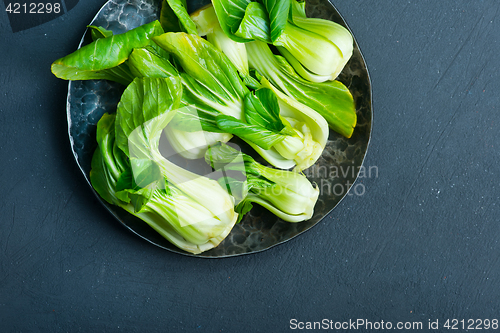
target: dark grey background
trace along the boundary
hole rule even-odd
[[[354,33],[368,64],[373,86],[374,126],[365,166],[378,167],[378,174],[357,180],[366,190],[363,196],[348,195],[330,215],[307,233],[262,253],[226,259],[202,259],[187,257],[161,250],[136,237],[118,224],[94,197],[74,161],[68,141],[65,108],[67,83],[51,76],[50,63],[76,49],[85,27],[105,1],[81,1],[68,13],[39,26],[13,33],[3,7],[0,14],[0,326],[7,332],[288,332],[291,318],[300,321],[346,321],[361,318],[375,322],[421,321],[427,327],[428,320],[483,318],[500,319],[500,243],[499,134],[500,110],[500,43],[499,2],[495,0],[419,1],[371,1],[355,0],[334,2]]]

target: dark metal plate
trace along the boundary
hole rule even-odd
[[[356,103],[358,124],[351,139],[347,139],[331,131],[325,151],[316,164],[304,172],[310,180],[317,183],[320,188],[320,196],[316,206],[314,215],[310,220],[299,223],[288,223],[280,220],[266,210],[256,205],[252,211],[246,215],[242,222],[236,225],[230,234],[218,247],[198,255],[189,254],[173,246],[145,223],[115,206],[110,205],[102,200],[103,205],[125,226],[137,235],[158,246],[177,253],[201,257],[225,257],[258,252],[284,242],[306,231],[326,217],[347,193],[355,181],[364,159],[370,139],[372,124],[371,84],[365,63],[356,41],[353,56],[338,78],[350,89]],[[89,175],[92,155],[96,146],[95,135],[97,122],[105,112],[114,112],[124,88],[112,82],[98,80],[70,81],[67,100],[67,114],[71,146],[78,165],[90,186]],[[159,18],[161,0],[112,0],[104,5],[90,24],[104,27],[118,34]],[[332,20],[346,26],[345,22],[332,4],[324,0],[309,0],[306,8],[309,16]],[[188,1],[188,10],[191,12],[210,2],[201,0]],[[81,41],[80,46],[88,42],[86,33]]]

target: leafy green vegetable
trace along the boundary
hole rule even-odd
[[[214,8],[222,29],[228,37],[237,42],[247,42],[248,39],[240,37],[235,34],[238,29],[245,14],[246,7],[253,1],[249,0],[212,0],[212,4]]]
[[[174,51],[172,46],[180,44],[173,41],[169,42],[167,50],[177,52],[179,55],[174,55],[185,71],[180,74],[184,89],[182,103],[185,107],[179,110],[172,122],[171,130],[167,130],[167,135],[174,144],[174,148],[184,157],[199,158],[203,150],[205,141],[195,139],[206,136],[201,133],[188,134],[201,131],[221,132],[237,135],[248,143],[260,154],[272,164],[278,167],[287,168],[293,167],[297,163],[300,168],[312,165],[311,161],[315,161],[319,156],[316,152],[317,148],[309,149],[309,136],[301,132],[305,129],[308,134],[308,126],[299,126],[292,129],[290,125],[286,126],[286,121],[279,116],[280,108],[274,92],[268,89],[259,89],[254,93],[250,93],[237,77],[234,70],[226,75],[214,59],[225,59],[225,57],[210,44],[198,37],[192,35],[167,33],[158,38],[164,39],[170,35],[172,40],[179,38],[190,40],[189,47],[183,50],[180,46]],[[202,58],[198,49],[198,44],[208,50],[211,56]],[[232,83],[237,80],[236,86],[241,88],[240,94],[236,94]],[[230,137],[220,135],[219,140],[226,143]],[[217,98],[228,91],[233,91],[224,99]],[[199,148],[195,150],[191,141],[200,143]],[[145,64],[147,68],[155,68],[155,64],[149,65]],[[213,68],[209,73],[206,68]],[[179,139],[174,138],[173,131]],[[275,151],[268,151],[273,147]],[[228,78],[234,78],[231,82]]]
[[[173,55],[184,71],[181,76],[185,91],[183,102],[185,106],[194,106],[198,112],[191,119],[188,113],[183,113],[174,120],[174,127],[178,130],[191,132],[199,130],[198,123],[202,124],[202,130],[220,131],[236,135],[248,142],[264,149],[268,149],[284,140],[294,140],[290,136],[296,133],[289,129],[282,132],[285,127],[279,117],[279,107],[276,102],[272,105],[274,114],[272,115],[260,105],[261,111],[260,118],[266,113],[273,120],[279,120],[279,124],[272,122],[273,126],[280,126],[279,131],[274,127],[269,127],[271,122],[264,123],[252,120],[252,115],[256,115],[254,106],[247,115],[244,108],[253,104],[247,101],[255,99],[240,79],[235,68],[224,54],[219,51],[211,44],[199,37],[180,33],[168,33],[154,38],[155,42]],[[296,145],[292,146],[283,146],[283,152],[293,148],[292,156],[303,147]],[[277,99],[270,90],[268,93],[259,93],[258,97],[270,99],[270,95]],[[213,130],[214,125],[220,130]]]
[[[335,79],[331,74],[324,75],[316,74],[310,71],[306,68],[286,49],[282,47],[277,47],[280,53],[284,56],[291,66],[295,69],[296,73],[306,80],[311,82],[315,82],[319,83]]]
[[[135,155],[136,158],[140,158],[153,159],[152,153],[157,149],[161,132],[167,125],[175,114],[180,104],[182,93],[182,86],[180,81],[177,77],[165,78],[136,78],[124,91],[117,107],[117,115],[116,140],[118,147],[124,151],[128,156]],[[142,131],[147,131],[151,135],[144,136]],[[149,127],[144,128],[146,122]],[[140,132],[136,130],[143,128]],[[131,147],[133,151],[129,151]]]
[[[242,119],[242,101],[248,90],[241,80],[235,67],[226,56],[219,51],[211,44],[205,40],[197,36],[183,33],[168,33],[152,38],[156,43],[170,53],[180,65],[184,71],[189,77],[183,76],[188,86],[191,87],[190,92],[197,97],[199,101],[206,105],[215,109],[224,114],[231,115],[239,119]],[[195,87],[194,82],[200,83]],[[211,94],[206,94],[208,89]],[[210,100],[205,96],[210,96]]]
[[[136,49],[132,52],[128,62],[131,69],[135,76],[140,77],[161,77],[165,78],[173,76],[179,76],[184,87],[181,101],[181,105],[165,132],[173,148],[182,156],[189,159],[193,159],[202,158],[208,145],[218,141],[226,142],[230,140],[232,135],[225,133],[208,133],[204,131],[215,132],[223,132],[217,126],[215,118],[219,112],[217,109],[219,105],[217,99],[210,90],[185,73],[179,73],[165,56],[148,47],[144,48]]]
[[[213,98],[209,100],[206,96],[213,96],[213,90],[220,90],[228,85],[227,75],[221,76],[223,80],[219,79],[222,66],[212,59],[225,58],[208,43],[201,39],[190,35],[174,34],[168,33],[154,40],[169,52],[178,53],[174,56],[186,73],[180,73],[185,87],[184,105],[194,107],[183,109],[187,111],[196,109],[196,112],[181,112],[174,118],[172,126],[176,131],[195,132],[200,130],[200,123],[202,130],[216,132],[220,131],[236,135],[248,143],[274,165],[281,167],[293,167],[295,163],[289,163],[288,159],[294,161],[304,166],[304,139],[308,137],[300,134],[301,128],[293,129],[289,126],[285,126],[279,115],[279,106],[274,92],[268,89],[258,89],[255,94],[249,93],[246,89],[238,95],[246,94],[243,100],[244,110],[237,113],[227,111],[223,106],[220,99]],[[201,27],[200,31],[205,33],[217,25],[213,22],[209,23],[209,18],[214,16],[208,12],[209,7],[196,15],[195,21]],[[175,140],[177,150],[181,148],[180,143],[186,143],[185,148],[178,152],[194,150],[192,146],[188,144],[188,140],[176,140],[169,134],[170,139]],[[189,48],[183,49],[175,39],[189,39]],[[210,57],[201,55],[200,46],[210,51]],[[166,44],[160,41],[170,36],[170,41]],[[274,153],[268,152],[272,147],[276,147]],[[197,150],[197,154],[191,155],[198,157],[201,150]],[[213,68],[208,75],[206,68]],[[191,136],[177,132],[177,135]],[[214,76],[214,72],[217,80],[214,84]],[[229,77],[235,78],[233,72]],[[215,97],[223,95],[219,92]],[[242,86],[240,81],[236,86]],[[225,104],[231,105],[231,101]],[[209,59],[204,61],[200,59]]]
[[[306,17],[305,8],[305,3],[294,0],[263,0],[241,3],[236,6],[236,2],[229,0],[214,0],[213,4],[223,30],[228,38],[238,42],[261,41],[279,47],[281,52],[304,79],[316,82],[322,82],[328,80],[334,80],[342,70],[352,54],[353,46],[353,39],[349,31],[340,25],[328,20]],[[234,11],[228,11],[233,5],[239,8]]]
[[[332,81],[319,83],[306,81],[295,73],[292,67],[287,63],[285,59],[279,56],[275,56],[266,44],[261,42],[255,41],[246,44],[249,62],[250,67],[256,69],[260,75],[268,80],[283,93],[289,97],[311,108],[321,114],[328,122],[329,126],[337,132],[349,138],[352,134],[356,123],[356,116],[353,98],[348,89],[340,81]]]
[[[216,119],[218,127],[224,131],[235,135],[246,141],[249,141],[265,149],[269,149],[285,139],[285,136],[257,125],[252,125],[230,116],[222,115],[218,115]]]
[[[333,21],[315,18],[307,18],[305,12],[305,2],[300,2],[292,0],[291,22],[296,26],[311,33],[321,36],[327,40],[338,48],[339,54],[335,56],[337,66],[334,70],[328,71],[323,68],[311,69],[319,66],[324,60],[317,61],[312,58],[303,59],[303,55],[295,53],[289,48],[279,48],[280,51],[292,65],[299,74],[306,79],[318,82],[335,79],[345,66],[351,57],[353,52],[353,46],[354,42],[351,33],[343,26]],[[329,44],[323,42],[324,45]],[[336,53],[332,51],[332,55]]]
[[[262,80],[263,86],[273,90],[278,98],[280,107],[280,112],[283,118],[287,119],[293,128],[300,132],[304,148],[294,157],[297,164],[295,168],[297,171],[301,171],[313,165],[321,155],[326,145],[329,134],[328,124],[324,117],[311,108],[289,97],[270,84],[264,77]]]
[[[251,2],[247,7],[245,14],[238,29],[235,33],[235,35],[248,40],[257,40],[270,43],[272,42],[271,35],[271,31],[269,17],[265,8],[263,5],[257,2]]]
[[[353,49],[353,38],[351,33],[343,26],[335,22],[327,20],[315,18],[309,18],[296,15],[293,19],[293,23],[303,29],[320,35],[336,45],[341,52],[344,64],[345,65],[352,55]]]
[[[219,185],[215,186],[213,180],[189,172],[165,159],[158,150],[159,141],[161,133],[173,116],[173,112],[167,110],[175,110],[180,104],[182,92],[182,86],[178,78],[173,77],[166,79],[137,78],[126,90],[118,106],[116,134],[118,147],[127,152],[128,148],[130,158],[149,158],[158,163],[164,177],[171,183],[200,204],[208,204],[209,209],[222,220],[227,221],[231,219],[234,212],[228,210],[230,198],[221,194]],[[130,99],[136,100],[132,102],[140,107],[125,108]],[[123,139],[123,134],[127,137],[128,144]],[[206,194],[211,198],[203,198]]]
[[[210,147],[204,159],[215,169],[235,170],[244,172],[246,177],[245,184],[239,186],[246,187],[248,193],[241,203],[237,205],[236,209],[240,214],[244,214],[250,210],[252,202],[261,205],[285,221],[292,222],[298,222],[306,220],[312,217],[315,205],[319,195],[319,189],[314,187],[304,175],[295,172],[283,170],[279,170],[267,167],[257,162],[251,157],[236,150],[228,145],[223,144]],[[234,160],[238,155],[243,155],[245,170],[242,170],[241,166],[228,163]],[[242,182],[233,180],[233,182]],[[233,188],[237,187],[233,184]]]
[[[245,119],[249,124],[258,125],[271,130],[278,132],[282,130],[286,127],[279,115],[279,106],[277,97],[271,89],[262,88],[246,95],[244,102],[245,106]],[[290,135],[294,135],[293,131]]]
[[[174,126],[169,125],[164,131],[169,143],[175,152],[187,159],[198,159],[203,158],[208,147],[219,142],[228,142],[233,136],[229,133],[210,132],[205,130],[191,131],[185,131],[179,130]],[[176,118],[174,116],[173,122]]]
[[[291,10],[289,13],[289,18],[293,23],[294,17],[302,17],[304,18],[307,17],[305,8],[306,2],[303,0],[292,0],[291,3]]]
[[[281,34],[279,38],[274,43],[275,46],[281,46],[296,58],[306,68],[315,74],[328,75],[336,71],[342,58],[342,55],[338,47],[322,36],[307,30],[301,28],[288,22],[286,32]]]
[[[165,78],[173,76],[178,76],[179,74],[176,68],[172,65],[168,59],[169,53],[161,54],[152,47],[148,46],[143,48],[134,48],[128,59],[127,63],[132,74],[136,77]]]
[[[98,123],[97,130],[97,138],[98,146],[92,158],[92,168],[90,174],[91,182],[97,193],[108,203],[119,206],[129,213],[143,220],[160,234],[177,247],[191,253],[200,253],[216,246],[225,238],[232,228],[232,224],[225,225],[203,206],[197,203],[173,186],[166,188],[157,187],[141,188],[134,184],[134,176],[123,152],[117,148],[114,139],[115,115],[105,114]]]
[[[270,19],[270,38],[273,44],[275,44],[285,31],[287,24],[288,14],[290,10],[290,0],[260,0],[263,4],[267,11]]]
[[[80,80],[103,79],[115,81],[126,85],[132,81],[133,77],[128,68],[124,63],[134,48],[147,46],[150,42],[151,37],[164,33],[158,20],[150,23],[131,30],[125,33],[98,39],[91,43],[66,56],[55,61],[51,67],[52,72],[56,77],[68,80]]]
[[[89,25],[88,28],[89,28],[91,32],[92,40],[94,41],[101,38],[109,37],[113,35],[113,32],[104,28],[101,26],[97,26]]]
[[[259,88],[259,83],[250,75],[248,65],[247,54],[244,43],[237,42],[228,37],[221,27],[218,20],[213,6],[209,5],[192,14],[191,16],[197,27],[200,36],[206,36],[207,41],[214,45],[219,50],[227,56],[237,69],[246,86],[255,88]],[[249,7],[255,4],[259,4],[251,2]]]
[[[151,48],[147,47],[133,50],[128,61],[131,71],[136,77],[165,78],[175,76],[179,76],[184,86],[181,102],[181,106],[177,111],[165,131],[165,133],[173,149],[183,157],[189,159],[196,159],[204,157],[207,146],[219,141],[226,142],[230,140],[233,135],[226,133],[218,133],[223,131],[217,127],[214,112],[210,110],[202,111],[190,103],[197,102],[193,94],[187,94],[190,88],[196,90],[197,83],[192,80],[184,73],[180,74],[170,62],[168,59],[156,52]]]
[[[217,246],[256,202],[285,221],[300,222],[312,217],[319,190],[300,172],[314,164],[322,153],[328,139],[329,127],[349,138],[357,121],[354,104],[350,91],[338,81],[333,81],[352,54],[353,40],[348,30],[329,21],[307,18],[303,1],[291,0],[213,0],[213,6],[209,6],[189,16],[185,0],[163,0],[160,19],[119,35],[99,26],[88,26],[94,42],[53,63],[51,69],[55,76],[69,80],[104,79],[119,82],[127,86],[117,106],[116,114],[105,114],[97,124],[97,146],[92,159],[90,180],[97,193],[107,202],[120,207],[144,221],[174,245],[191,253],[199,253]],[[160,137],[165,134],[175,153],[191,159],[203,157],[215,169],[210,178],[193,173],[173,163],[160,152]],[[238,136],[273,166],[286,169],[295,167],[294,171],[279,170],[259,164],[251,157],[225,144],[234,135]],[[268,44],[273,44],[282,56],[273,54]]]
[[[214,101],[209,107],[202,101],[207,100],[211,100],[211,91],[202,85],[185,73],[179,73],[164,55],[159,53],[154,49],[147,47],[145,48],[135,49],[130,56],[128,62],[132,72],[137,77],[161,77],[165,78],[173,76],[179,76],[184,87],[181,102],[181,107],[177,111],[169,126],[165,129],[165,133],[170,143],[176,152],[185,158],[190,159],[202,158],[208,145],[219,141],[226,142],[230,140],[232,135],[228,133],[219,133],[223,131],[218,128],[215,118],[219,113],[216,109],[218,104]]]
[[[191,19],[187,11],[187,7],[186,0],[163,0],[160,15],[160,22],[165,32],[184,32],[192,34],[197,34],[196,27],[194,23]]]
[[[215,181],[188,171],[174,164],[163,157],[159,151],[159,141],[162,131],[168,124],[180,103],[182,87],[179,77],[170,78],[136,78],[126,89],[119,104],[116,115],[106,115],[99,121],[97,134],[98,146],[93,158],[91,176],[91,182],[98,193],[108,202],[120,206],[132,214],[142,219],[175,245],[189,252],[198,253],[217,246],[227,235],[238,218],[233,207],[234,199]]]
[[[290,0],[259,0],[259,2],[254,2],[250,0],[213,0],[212,3],[222,28],[226,35],[235,41],[240,42],[246,42],[254,40],[268,41],[274,43],[281,35],[285,30],[290,9]]]
[[[172,121],[170,125],[171,127],[181,131],[194,133],[195,132],[204,131],[218,133],[224,133],[224,131],[219,128],[217,124],[216,118],[218,114],[215,114],[201,111],[194,105],[187,105],[187,106],[180,108]]]

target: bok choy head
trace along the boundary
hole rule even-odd
[[[262,85],[272,90],[277,96],[280,109],[280,114],[294,129],[299,135],[303,143],[303,149],[298,152],[294,158],[296,165],[294,170],[299,172],[308,168],[314,164],[322,154],[327,142],[329,134],[329,129],[328,124],[324,117],[314,110],[306,105],[299,102],[294,99],[289,97],[276,88],[266,79],[262,78]],[[272,156],[269,157],[272,161]]]
[[[136,78],[125,90],[118,106],[116,115],[104,116],[98,124],[98,148],[93,157],[91,176],[92,185],[104,200],[121,207],[144,221],[175,245],[191,253],[200,253],[216,246],[227,236],[237,219],[237,215],[234,210],[234,199],[215,181],[188,171],[168,161],[159,151],[159,140],[162,130],[166,127],[180,105],[182,93],[182,85],[178,77],[169,78]]]
[[[317,52],[325,58],[322,59],[304,58],[304,54],[301,53],[299,49],[291,47],[286,47],[287,43],[285,42],[275,44],[280,51],[302,77],[310,81],[321,82],[328,80],[334,80],[341,72],[351,57],[353,52],[354,41],[352,35],[348,29],[337,23],[329,20],[307,17],[305,11],[305,2],[300,2],[296,0],[291,0],[292,7],[289,24],[309,33],[321,37],[314,37],[325,46],[329,44],[333,45],[337,48],[328,53]],[[337,64],[337,67],[332,67],[327,70],[327,66],[320,66],[329,61],[332,65]],[[284,40],[288,39],[290,36],[297,37],[290,33],[289,36],[282,35]],[[322,36],[326,41],[321,38]]]
[[[303,170],[314,164],[321,154],[325,146],[328,135],[328,126],[326,120],[316,112],[297,102],[284,102],[283,97],[278,94],[271,85],[259,89],[247,95],[245,99],[245,117],[249,125],[240,128],[242,133],[235,133],[252,147],[268,162],[274,166],[283,169],[288,169],[295,166],[297,170]],[[249,128],[255,128],[254,132],[247,132]]]
[[[285,95],[315,110],[325,118],[331,128],[340,134],[348,138],[352,135],[357,120],[353,98],[348,88],[338,81],[318,82],[310,82],[300,77],[283,57],[274,55],[270,48],[266,43],[257,41],[247,43],[246,45],[250,67],[255,69],[260,75]]]
[[[306,17],[305,10],[305,2],[299,2],[295,0],[263,0],[259,1],[241,0],[213,0],[214,7],[223,30],[229,38],[239,42],[260,41],[277,46],[280,51],[292,64],[300,75],[305,79],[320,82],[328,80],[334,80],[342,70],[352,54],[353,46],[353,38],[349,31],[339,24],[326,20]]]
[[[236,209],[241,215],[249,211],[252,205],[251,203],[256,203],[264,207],[283,220],[290,222],[298,222],[310,219],[313,214],[315,205],[319,195],[319,189],[314,187],[304,175],[296,172],[271,168],[263,165],[257,162],[250,156],[242,153],[228,145],[224,144],[220,144],[212,147],[208,150],[205,159],[214,169],[235,170],[245,173],[246,180],[244,181],[233,179],[233,183],[239,183],[239,186],[245,189],[246,197],[237,205]],[[238,165],[228,163],[234,160],[238,155],[243,155],[244,168]],[[234,189],[238,185],[233,185]]]

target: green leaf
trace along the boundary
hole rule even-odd
[[[235,41],[240,42],[247,42],[248,39],[240,37],[235,34],[239,28],[240,24],[244,17],[246,8],[253,0],[212,0],[212,2],[222,29],[226,34],[229,37]]]
[[[291,47],[290,42],[293,38],[285,38],[280,46],[287,46],[286,52],[280,51],[294,67],[300,75],[309,80],[321,81],[336,79],[352,56],[354,45],[354,40],[349,30],[337,23],[329,20],[317,18],[310,18],[306,17],[303,5],[295,0],[292,0],[292,13],[290,21],[294,23],[287,27],[288,33],[293,37],[298,35],[292,30],[305,31],[313,37],[307,39],[313,41],[311,45],[311,52],[315,49],[325,57],[316,59],[307,53],[306,47]],[[300,39],[295,38],[296,41],[300,43]]]
[[[154,190],[158,188],[159,182],[163,185],[165,181],[157,164],[153,161],[146,159],[139,160],[134,158],[130,160],[130,164],[125,163],[124,153],[115,145],[115,115],[104,114],[98,123],[96,140],[97,138],[98,146],[93,156],[90,175],[92,185],[103,199],[112,204],[120,205],[131,202],[134,206],[135,211],[140,211],[145,204],[150,200]]]
[[[352,135],[357,120],[353,98],[348,88],[339,81],[315,82],[310,82],[297,75],[293,69],[284,58],[275,56],[266,44],[257,41],[255,42],[247,43],[249,66],[255,69],[267,80],[260,82],[263,83],[268,80],[279,90],[287,96],[311,108],[320,114],[327,120],[329,125],[332,129],[348,138]]]
[[[117,183],[122,174],[129,169],[126,164],[123,152],[116,148],[115,139],[115,123],[116,115],[105,113],[97,123],[97,131],[96,138],[98,145],[93,155],[91,163],[90,180],[92,185],[98,194],[106,201],[111,204],[118,204],[120,200],[124,201],[128,198],[121,198],[115,195]]]
[[[244,84],[250,89],[252,90],[256,90],[260,88],[261,86],[260,82],[253,77],[251,72],[250,70],[250,74],[246,75],[242,75],[242,79]]]
[[[296,73],[306,80],[312,82],[323,82],[336,79],[336,74],[331,73],[326,75],[316,74],[310,71],[306,68],[286,49],[278,46],[277,49],[284,57],[288,62],[285,66],[295,69]],[[293,73],[293,69],[291,72]]]
[[[164,84],[173,89],[181,87],[178,77],[164,79],[137,78],[128,88],[121,102],[137,104],[128,115],[128,109],[119,108],[116,115],[104,114],[97,126],[97,136],[98,146],[93,156],[90,177],[92,185],[103,199],[122,208],[145,222],[174,245],[191,253],[199,253],[217,246],[229,233],[237,219],[234,209],[234,200],[219,185],[216,181],[192,173],[168,161],[161,155],[155,142],[161,129],[168,121],[179,98],[173,92],[178,91],[179,97],[182,91],[165,89]],[[115,135],[117,131],[128,137],[130,143],[137,147],[143,144],[150,145],[145,149],[152,154],[151,160],[130,158],[133,167],[126,163],[127,159],[124,152],[116,146]],[[154,97],[148,100],[139,91],[155,94],[160,93],[171,97],[172,103],[160,103],[164,100]],[[122,110],[124,118],[118,123],[118,118]],[[138,124],[135,130],[131,130]]]
[[[151,199],[155,191],[160,190],[164,190],[169,191],[168,185],[163,176],[157,163],[152,160],[146,159],[140,159],[132,158],[130,160],[131,168],[126,169],[120,176],[117,181],[115,195],[123,201],[132,203],[135,212],[141,211],[148,203]]]
[[[160,15],[160,21],[163,28],[165,32],[178,32],[182,31],[191,34],[197,34],[196,25],[190,17],[187,11],[187,6],[185,0],[163,0]]]
[[[142,48],[137,48],[132,51],[127,62],[131,72],[135,77],[166,78],[173,76],[178,76],[179,74],[175,67],[170,63],[168,59],[159,54],[156,50],[149,46]]]
[[[223,31],[216,15],[214,7],[210,5],[199,10],[191,15],[197,26],[198,30],[200,36],[206,36],[207,41],[213,45],[227,56],[237,69],[244,84],[251,89],[256,89],[261,85],[250,75],[248,66],[247,53],[244,43],[237,42],[227,36],[226,32]],[[253,2],[248,5],[245,17],[246,17],[252,6],[256,5],[263,10],[264,19],[267,20],[267,14],[260,3]],[[239,32],[246,25],[244,18],[239,28]],[[265,35],[267,39],[269,32],[268,23],[263,25],[267,27]]]
[[[248,123],[254,125],[258,125],[272,131],[279,132],[285,127],[279,115],[280,108],[279,107],[278,100],[275,94],[271,89],[266,88],[262,88],[246,95],[244,102],[245,104],[245,118]]]
[[[252,201],[244,200],[238,204],[235,208],[235,212],[239,213],[238,218],[236,223],[242,222],[241,221],[248,212],[250,212],[253,207],[253,206],[251,202]]]
[[[247,7],[242,21],[235,33],[236,36],[249,40],[259,40],[264,42],[271,43],[272,41],[271,39],[270,22],[268,14],[264,6],[257,2],[251,2]]]
[[[88,28],[90,29],[91,33],[92,40],[94,41],[98,39],[103,38],[109,37],[113,35],[113,32],[104,28],[101,26],[97,26],[89,25]]]
[[[339,48],[343,57],[347,60],[352,56],[353,48],[353,37],[349,30],[343,26],[335,22],[329,20],[317,18],[308,18],[298,9],[293,12],[293,23],[297,26],[303,29],[317,34],[327,39]]]
[[[221,96],[219,87],[211,87],[207,86],[185,73],[181,73],[180,76],[182,81],[184,92],[182,103],[183,106],[195,107],[200,112],[211,116],[212,118],[221,113],[236,116],[234,117],[243,118],[243,113],[242,99],[237,95],[226,97]]]
[[[103,158],[103,163],[106,163],[106,168],[110,174],[109,173],[109,178],[113,180],[118,179],[123,170],[122,169],[120,164],[115,162],[115,156],[118,152],[114,151],[115,139],[115,130],[116,118],[115,114],[111,114],[105,113],[98,122],[96,132],[96,139],[101,150],[101,154]]]
[[[141,212],[147,205],[150,201],[154,194],[155,189],[146,187],[147,188],[141,188],[131,193],[129,193],[130,201],[132,203],[135,212]]]
[[[225,188],[227,192],[235,198],[235,203],[239,203],[245,198],[248,193],[247,183],[246,181],[246,177],[240,174],[241,179],[237,179],[227,175],[223,173],[225,175],[217,180],[221,186],[221,187]]]
[[[334,73],[337,69],[342,60],[342,54],[339,48],[333,43],[326,38],[314,32],[301,28],[289,22],[286,25],[286,29],[272,45],[283,47],[301,63],[306,68],[312,72],[317,74],[326,75]]]
[[[206,36],[207,41],[213,45],[227,56],[237,69],[242,77],[248,76],[249,72],[248,67],[248,62],[244,43],[237,42],[228,37],[221,27],[218,20],[213,6],[209,5],[204,7],[198,11],[191,15],[198,28],[200,36]]]
[[[117,200],[115,195],[113,195],[114,189],[113,178],[111,177],[104,160],[102,152],[100,147],[98,146],[94,152],[91,162],[90,180],[93,187],[100,197],[110,204],[114,204]]]
[[[176,114],[169,125],[178,130],[186,132],[196,132],[201,130],[209,132],[224,133],[217,125],[216,116],[198,109],[194,106],[187,105],[178,109]]]
[[[289,17],[292,21],[293,23],[293,18],[296,17],[301,17],[306,18],[306,12],[305,8],[306,2],[301,0],[291,0],[291,9]]]
[[[163,178],[159,167],[156,162],[150,159],[145,159],[131,158],[130,161],[133,174],[133,178],[135,187],[142,188],[146,188],[151,184],[163,180]]]
[[[159,20],[164,31],[167,32],[180,32],[182,31],[181,26],[179,20],[177,16],[170,6],[167,0],[163,0],[162,3]]]
[[[215,116],[220,113],[215,109],[202,101],[211,99],[212,95],[211,91],[202,85],[185,73],[179,74],[170,62],[156,53],[156,51],[147,46],[146,48],[134,49],[129,58],[128,62],[132,72],[136,77],[165,78],[181,75],[183,84],[188,89],[183,89],[183,94],[180,107],[169,124],[176,129],[187,132],[193,132],[203,130],[211,132],[221,132],[216,123]],[[218,100],[213,99],[212,103],[218,106]]]
[[[239,137],[246,141],[247,140],[255,144],[264,149],[269,149],[286,138],[284,135],[278,134],[261,126],[248,124],[233,117],[224,115],[218,115],[216,119],[218,127],[226,133],[230,133]]]
[[[182,93],[182,86],[179,77],[172,77],[168,78],[136,78],[125,90],[117,106],[116,127],[116,142],[119,148],[123,150],[129,156],[134,156],[137,158],[150,158],[150,151],[157,149],[160,134],[174,115],[180,104]],[[133,147],[133,153],[129,150]]]
[[[210,146],[205,155],[205,159],[206,163],[210,165],[214,170],[218,170],[224,168],[227,170],[234,170],[242,172],[245,172],[247,166],[254,162],[254,160],[251,156],[247,155],[236,149],[227,144],[220,143],[216,145]],[[241,161],[244,163],[235,163],[235,161],[239,162]]]
[[[290,0],[261,0],[257,3],[250,0],[213,0],[212,2],[222,28],[228,37],[238,42],[246,42],[254,40],[259,40],[274,43],[281,35],[285,29],[291,7]]]
[[[219,23],[214,7],[211,5],[207,5],[194,12],[190,16],[195,24],[198,32],[198,35],[203,37],[213,32],[214,28],[218,27],[222,30]]]
[[[124,172],[120,174],[119,178],[117,179],[116,186],[115,190],[118,192],[128,190],[135,190],[137,189],[137,185],[135,183],[133,173],[131,168],[127,168]],[[128,201],[130,200],[129,198]]]
[[[287,136],[296,136],[297,134],[287,121],[280,116],[280,106],[275,93],[270,88],[261,88],[248,94],[245,98],[245,118],[248,123],[252,125],[260,126],[276,134]],[[284,138],[285,141],[288,138]]]
[[[289,12],[291,9],[291,5],[290,0],[259,0],[264,6],[267,10],[270,22],[270,38],[273,44],[275,43],[285,30],[288,18]]]
[[[118,67],[125,62],[134,48],[143,47],[149,44],[151,37],[164,33],[158,20],[150,23],[131,30],[125,33],[98,39],[91,43],[66,56],[55,61],[51,66],[51,70],[54,75],[59,78],[69,80],[80,80],[101,79],[112,80],[127,85],[133,78],[127,66]]]

